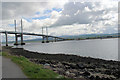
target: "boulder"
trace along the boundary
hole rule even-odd
[[[75,65],[80,69],[84,69],[85,67],[83,64],[79,63]]]
[[[86,70],[83,74],[83,76],[90,76],[90,73],[87,71]]]
[[[107,70],[106,69],[105,74],[110,75],[111,75],[111,71],[109,70]]]

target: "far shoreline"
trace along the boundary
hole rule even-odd
[[[82,40],[80,41],[87,40],[100,40],[104,39],[102,40],[107,39],[120,39],[120,37],[114,37],[110,38],[94,38],[82,39],[73,39],[63,40],[66,41],[79,41]],[[41,42],[42,44],[42,40],[36,40],[38,41],[34,40],[32,40],[28,41],[30,40],[26,41],[28,40],[23,41],[27,43],[28,42]],[[16,41],[10,41],[7,43],[14,43]],[[60,40],[59,40],[57,42],[64,42]],[[50,39],[50,43],[52,42],[56,42],[54,41],[51,41]],[[2,44],[5,44],[5,42],[2,42]],[[18,42],[20,42],[19,40]]]

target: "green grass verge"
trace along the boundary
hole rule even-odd
[[[32,62],[31,62],[26,58],[22,56],[19,56],[11,55],[6,52],[4,52],[0,53],[1,54],[3,54],[1,55],[11,59],[13,62],[20,66],[25,75],[29,78],[34,78],[36,80],[36,79],[43,80],[70,80],[72,79],[67,79],[62,76],[61,76],[53,71],[48,69],[43,68],[43,66],[38,64],[36,64]]]
[[[2,56],[2,52],[0,52],[0,56]]]

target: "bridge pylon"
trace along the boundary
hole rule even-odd
[[[23,42],[23,31],[22,22],[22,18],[21,20],[21,34],[17,34],[16,32],[15,37],[15,41],[14,45],[19,45],[18,42],[18,37],[21,37],[21,43],[19,44],[24,45],[26,44]],[[16,31],[16,20],[14,20],[15,28],[15,33]]]
[[[23,30],[22,19],[21,20],[21,45],[25,45],[25,43],[23,41]]]
[[[15,34],[15,41],[14,45],[18,45],[18,41],[17,34]]]
[[[55,42],[57,42],[57,38],[55,38]]]
[[[5,32],[6,40],[6,46],[8,46],[8,39],[7,32]]]

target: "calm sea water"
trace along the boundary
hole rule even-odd
[[[109,60],[118,60],[118,39],[98,39],[94,40],[82,40],[76,41],[78,40],[71,41],[67,41],[46,43],[34,42],[28,43],[24,46],[21,46],[25,49],[30,51],[39,52],[53,54],[72,54],[76,55],[89,57],[98,58]]]

